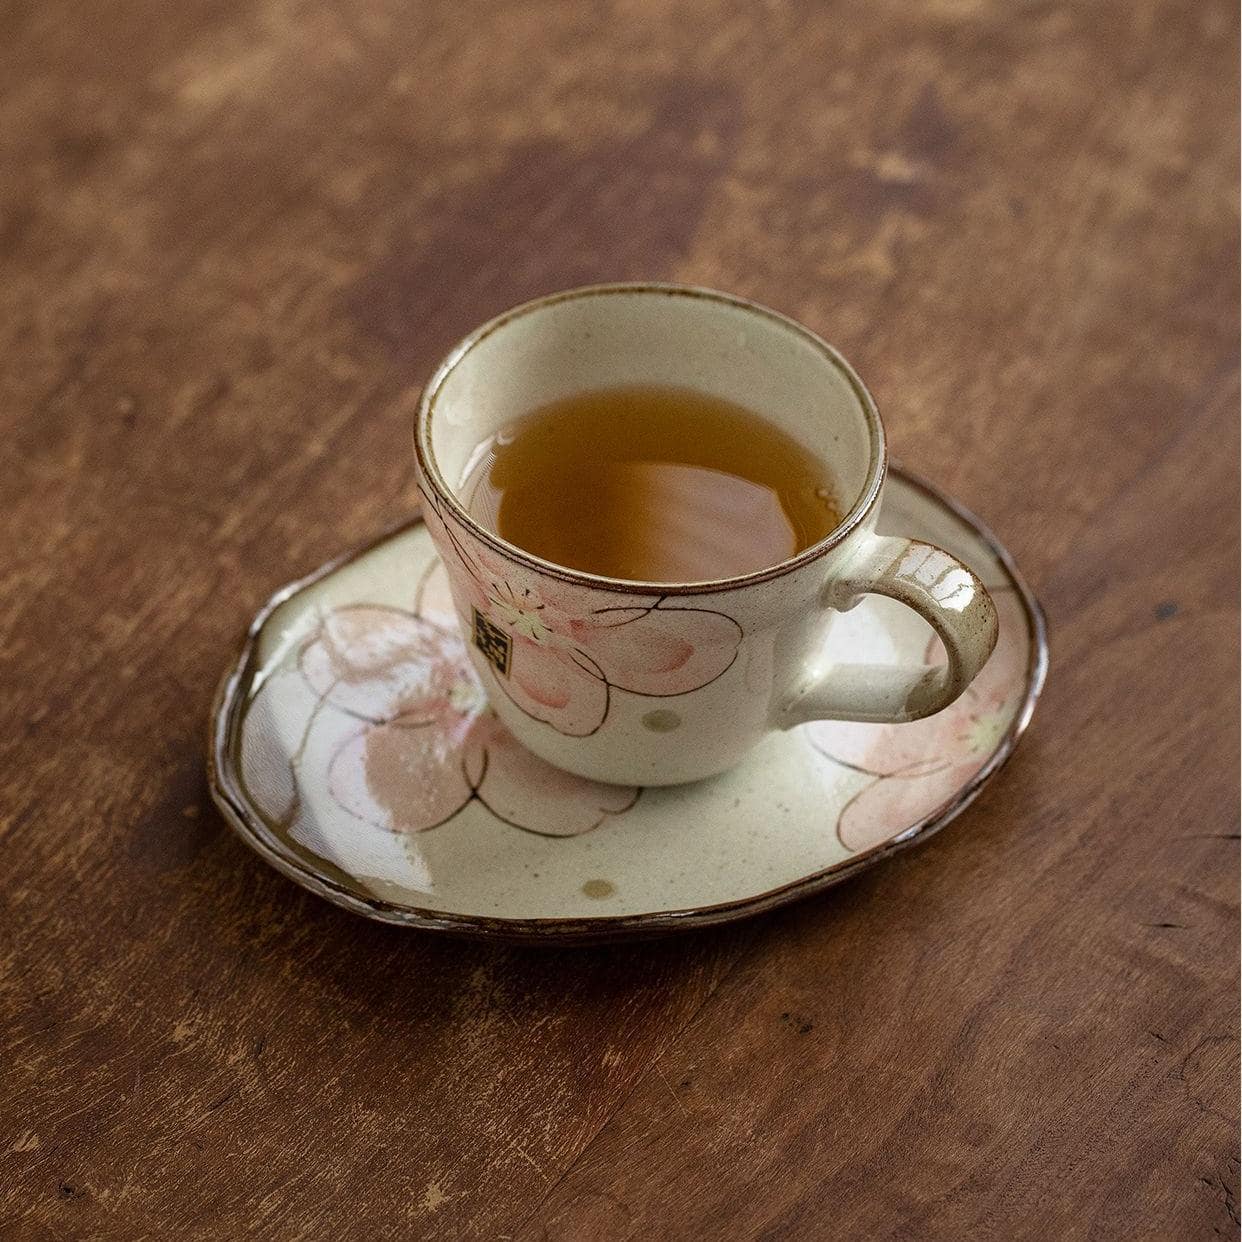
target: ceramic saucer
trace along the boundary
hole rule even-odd
[[[888,483],[879,526],[936,543],[970,563],[992,591],[1002,619],[999,645],[979,679],[956,705],[928,720],[898,726],[816,722],[768,738],[741,766],[719,777],[689,786],[643,790],[599,784],[555,770],[516,744],[491,713],[459,640],[442,567],[418,518],[279,592],[255,619],[239,658],[222,683],[214,711],[209,766],[213,797],[242,839],[283,874],[335,903],[372,918],[431,930],[553,942],[601,940],[732,921],[804,896],[927,836],[958,815],[1006,760],[1030,719],[1047,664],[1042,612],[1003,547],[975,518],[928,485],[894,469]],[[920,618],[887,599],[870,596],[834,623],[828,654],[863,661],[937,660],[939,647]]]

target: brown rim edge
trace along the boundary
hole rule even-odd
[[[758,302],[702,286],[640,281],[585,285],[532,299],[491,319],[460,340],[438,364],[418,398],[414,419],[414,448],[419,471],[435,491],[437,500],[475,537],[501,555],[541,574],[592,588],[626,594],[658,594],[680,596],[716,593],[770,580],[795,571],[837,546],[862,523],[879,499],[889,464],[886,434],[874,398],[848,360],[836,348],[800,322]],[[848,383],[866,419],[873,457],[862,492],[840,523],[819,542],[775,566],[730,578],[684,583],[654,583],[611,578],[559,566],[506,541],[474,520],[454,495],[440,471],[431,443],[429,417],[442,386],[452,371],[472,348],[519,317],[566,301],[625,293],[652,293],[711,301],[755,313],[790,330],[817,349]]]
[[[653,937],[727,923],[755,916],[827,889],[894,854],[928,838],[960,814],[1007,761],[1030,722],[1049,667],[1045,613],[1004,545],[973,513],[927,481],[893,463],[892,475],[938,502],[973,529],[994,554],[1013,583],[1027,617],[1031,637],[1024,700],[991,759],[948,803],[886,843],[821,871],[760,894],[710,906],[618,916],[542,919],[508,919],[437,911],[362,897],[275,848],[269,840],[270,830],[248,805],[233,761],[234,743],[244,715],[245,697],[238,691],[250,681],[259,634],[273,612],[295,595],[423,520],[418,516],[390,527],[378,536],[320,566],[310,574],[278,590],[259,611],[248,628],[237,657],[220,682],[210,715],[206,774],[213,801],[236,834],[269,865],[304,888],[349,911],[377,921],[463,937],[552,946],[579,945]]]

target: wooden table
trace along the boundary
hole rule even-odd
[[[3,422],[3,884],[0,899],[0,1233],[6,1238],[1209,1238],[1238,1232],[1237,811],[1238,278],[1236,12],[1222,3],[753,2],[407,4],[389,0],[67,4],[12,1],[0,41],[0,407]],[[205,718],[216,679],[246,621],[272,589],[410,510],[409,400],[444,347],[486,316],[533,294],[598,278],[696,281],[752,296],[802,319],[843,348],[875,390],[897,452],[988,518],[1015,552],[1051,614],[1053,670],[1030,736],[983,798],[935,841],[817,899],[734,928],[626,948],[541,953],[433,939],[363,922],[303,893],[243,849],[208,803],[203,772]]]

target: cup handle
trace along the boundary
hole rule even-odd
[[[979,673],[996,645],[998,630],[996,607],[982,582],[970,568],[940,548],[912,539],[868,534],[866,543],[828,587],[823,602],[826,607],[844,611],[854,606],[863,594],[874,593],[897,600],[922,616],[939,636],[949,657],[944,665],[839,664],[809,675],[784,707],[779,724],[786,728],[806,721],[824,719],[886,723],[908,722],[932,715],[955,701]]]

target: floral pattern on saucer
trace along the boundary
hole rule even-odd
[[[769,736],[754,756],[717,779],[638,793],[568,777],[518,749],[484,704],[448,584],[422,520],[413,521],[278,592],[260,613],[222,682],[213,718],[208,771],[213,797],[242,840],[275,868],[312,892],[366,917],[423,929],[543,943],[585,943],[724,923],[826,888],[891,853],[922,841],[958,814],[1006,759],[1031,717],[1047,662],[1042,615],[1000,544],[948,498],[894,469],[880,516],[880,530],[903,530],[960,554],[987,582],[1001,612],[1001,644],[974,691],[942,718],[904,725],[817,724]],[[926,648],[926,631],[899,605],[869,596],[832,627],[825,659],[879,662],[939,657]],[[1003,723],[1003,733],[989,750],[980,749]]]
[[[595,733],[607,719],[613,689],[648,697],[671,697],[699,689],[723,675],[735,662],[743,631],[733,618],[711,609],[670,604],[667,596],[618,596],[618,606],[596,607],[600,593],[502,559],[424,496],[424,519],[439,547],[451,550],[444,563],[464,627],[475,630],[477,645],[487,650],[478,636],[481,624],[488,635],[498,630],[503,658],[493,661],[498,671],[488,680],[526,714],[568,736],[583,737]]]
[[[251,795],[270,822],[289,829],[301,810],[305,739],[313,728],[335,733],[325,783],[335,804],[361,822],[393,833],[422,833],[449,823],[470,803],[477,802],[506,824],[542,836],[570,836],[586,832],[633,806],[640,794],[636,788],[605,785],[568,774],[536,757],[516,742],[490,709],[461,639],[445,614],[448,586],[436,561],[421,584],[416,611],[368,603],[339,607],[324,614],[313,632],[300,643],[294,666],[278,671],[263,684],[250,708],[252,727],[242,757]],[[287,736],[292,723],[304,742],[289,755],[275,729],[262,727],[279,716]]]
[[[814,749],[841,766],[873,778],[845,803],[836,818],[836,832],[841,844],[854,853],[872,849],[928,818],[956,796],[995,754],[1014,717],[1028,655],[1019,602],[1009,586],[989,586],[1001,619],[999,643],[980,675],[953,705],[932,717],[895,726],[831,721],[816,722],[803,726]],[[935,664],[945,659],[940,639],[932,638],[924,653],[924,663]]]

